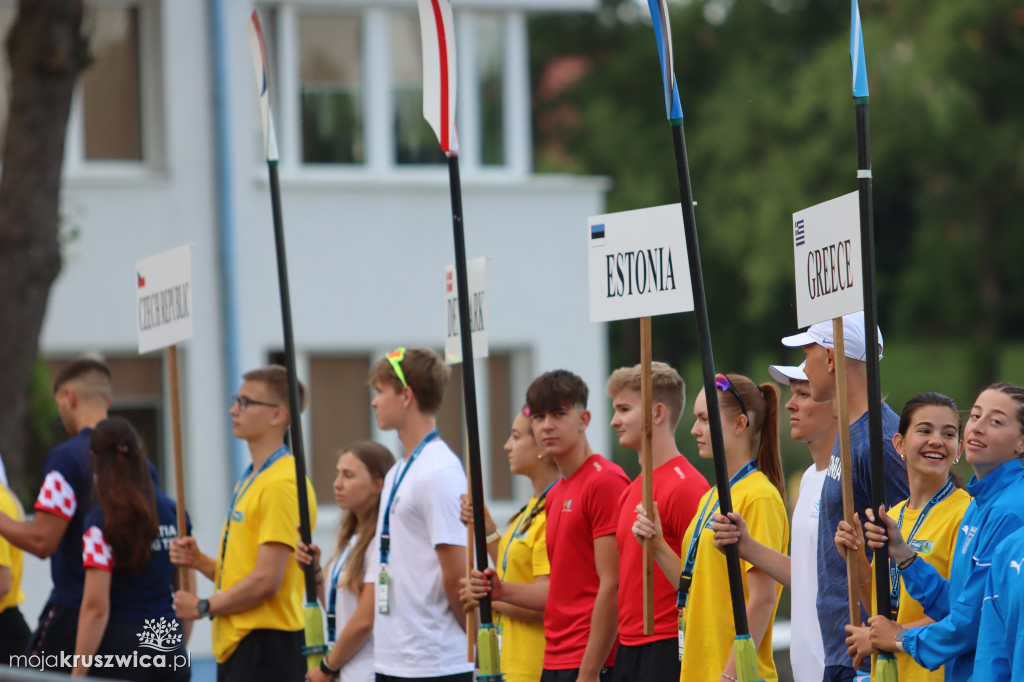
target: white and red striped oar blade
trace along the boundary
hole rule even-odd
[[[458,153],[457,136],[455,130],[456,70],[454,24],[451,6],[448,0],[418,0],[423,54],[423,94],[424,116],[438,138],[442,149],[446,153]]]
[[[277,145],[270,105],[268,64],[263,33],[258,13],[254,10],[247,25],[247,31],[256,79],[259,90],[259,100],[264,134],[265,154],[267,161],[278,161]]]

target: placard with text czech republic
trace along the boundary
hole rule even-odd
[[[680,204],[669,205],[589,217],[587,240],[588,245],[590,318],[592,323],[693,311],[694,307]]]
[[[174,345],[191,338],[193,333],[191,274],[191,245],[186,245],[137,261],[136,266],[137,314],[138,344],[140,354]]]
[[[864,310],[864,300],[861,255],[859,194],[857,191],[814,206],[793,214],[793,227],[797,321],[799,328]]]

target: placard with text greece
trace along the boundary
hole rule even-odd
[[[486,320],[486,257],[480,257],[467,261],[468,286],[470,295],[470,324],[474,358],[488,358],[488,344]],[[451,364],[462,363],[462,353],[456,276],[454,264],[445,267],[445,318],[446,332],[445,347],[446,363]]]
[[[587,238],[589,277],[590,320],[594,323],[692,311],[694,309],[681,209],[679,204],[669,205],[589,217]]]
[[[793,229],[797,315],[797,325],[803,327],[864,310],[860,231],[859,194],[857,191],[814,206],[793,214]]]
[[[193,337],[193,318],[190,257],[192,245],[185,245],[136,262],[137,321],[139,353],[145,353],[180,343]]]

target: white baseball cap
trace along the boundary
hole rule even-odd
[[[769,365],[769,373],[772,379],[781,384],[788,386],[791,381],[809,381],[804,371],[805,361],[798,366]]]
[[[843,336],[845,353],[846,357],[856,360],[865,361],[867,352],[864,316],[863,311],[843,316]],[[781,339],[782,344],[788,347],[802,347],[813,344],[817,344],[829,348],[834,348],[833,329],[833,322],[829,320],[811,325],[806,331]],[[877,329],[878,338],[879,358],[882,359],[882,349],[883,343],[881,331]]]

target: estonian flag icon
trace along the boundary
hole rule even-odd
[[[605,242],[605,225],[603,224],[597,224],[591,225],[591,229],[590,242],[592,247],[599,246],[603,246]]]

